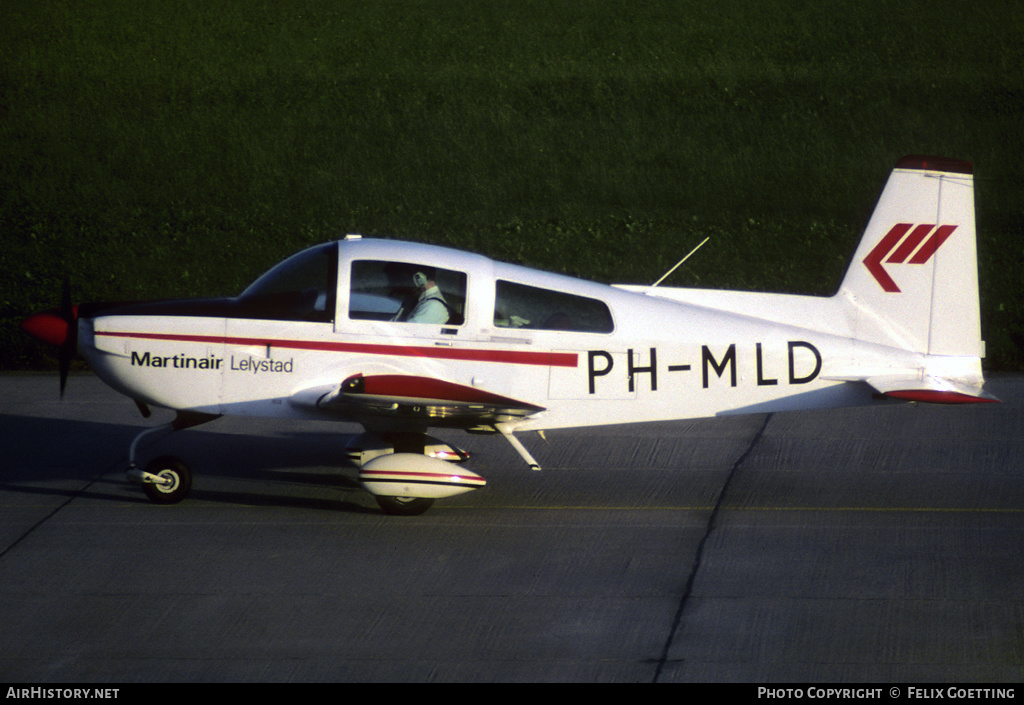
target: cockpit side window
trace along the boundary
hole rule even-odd
[[[496,283],[496,302],[494,318],[494,326],[527,329],[600,333],[611,333],[615,327],[608,306],[601,300],[505,281],[499,279]]]
[[[352,263],[349,308],[349,319],[435,324],[456,326],[464,323],[467,275],[462,272],[413,263],[375,260],[357,260]]]
[[[248,317],[279,320],[317,321],[330,322],[334,317],[336,297],[338,255],[336,242],[303,251],[285,260],[260,277],[239,296],[237,301],[244,314]]]

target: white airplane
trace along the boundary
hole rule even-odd
[[[300,252],[269,270],[236,298],[72,306],[66,293],[61,308],[31,316],[22,325],[30,334],[61,347],[61,390],[75,349],[105,383],[134,400],[146,416],[151,405],[177,411],[173,423],[141,432],[129,446],[129,473],[156,503],[180,502],[191,488],[191,472],[178,458],[163,456],[140,470],[135,463],[139,440],[152,433],[186,428],[228,415],[356,421],[366,430],[347,447],[362,485],[389,514],[419,515],[436,500],[485,486],[483,477],[453,464],[466,459],[466,453],[427,435],[433,427],[502,434],[532,469],[540,467],[515,434],[550,429],[868,404],[891,399],[952,404],[996,401],[983,392],[972,165],[958,160],[915,156],[902,158],[893,170],[839,291],[829,297],[591,283],[438,246],[352,236]]]

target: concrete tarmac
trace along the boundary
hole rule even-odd
[[[21,683],[491,681],[655,682],[1021,682],[1024,668],[1024,378],[995,377],[988,388],[1005,403],[956,407],[911,405],[751,416],[525,435],[523,439],[545,469],[532,473],[501,438],[439,433],[475,454],[470,467],[489,479],[487,488],[437,503],[426,515],[409,518],[384,516],[344,462],[343,447],[356,425],[224,419],[170,436],[142,450],[143,460],[165,452],[181,456],[195,472],[194,492],[179,506],[154,506],[122,473],[134,434],[171,416],[142,420],[133,404],[88,375],[73,376],[61,403],[55,376],[0,375],[0,681]]]

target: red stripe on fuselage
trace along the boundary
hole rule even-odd
[[[244,346],[269,346],[278,348],[330,352],[372,354],[411,357],[421,357],[441,359],[562,367],[577,367],[578,355],[573,353],[538,352],[499,350],[442,348],[394,345],[277,339],[158,333],[119,332],[97,331],[94,335],[111,337]]]

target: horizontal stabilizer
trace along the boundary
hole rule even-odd
[[[1000,400],[982,391],[980,387],[949,379],[925,375],[926,376],[883,376],[869,377],[863,380],[878,392],[889,398],[920,402],[944,404],[957,404],[999,402]]]

